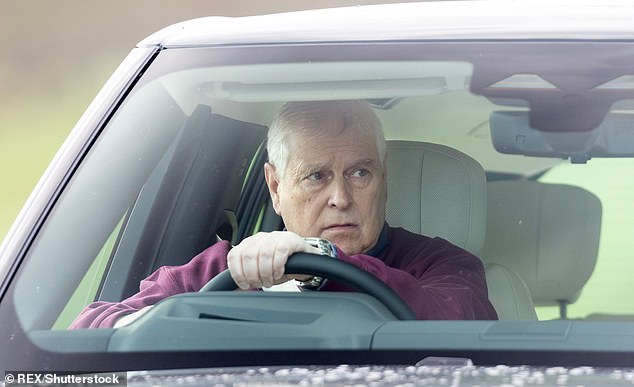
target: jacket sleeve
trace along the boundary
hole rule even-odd
[[[399,261],[397,267],[390,266],[380,259],[363,254],[348,256],[338,248],[338,258],[352,264],[372,274],[393,289],[411,308],[418,319],[431,320],[492,320],[497,319],[497,314],[488,297],[483,265],[477,257],[438,238],[434,238],[441,241],[435,249],[426,248],[420,251],[413,251]],[[327,282],[323,289],[333,291],[351,290],[344,285]]]
[[[74,320],[69,329],[90,328],[108,328],[113,327],[117,320],[124,316],[140,310],[149,305],[153,305],[170,296],[181,293],[198,291],[212,278],[227,268],[226,257],[230,247],[229,242],[223,241],[215,244],[198,255],[185,265],[179,266],[165,266],[158,269],[140,283],[140,291],[123,301],[114,303],[101,301],[90,304]]]

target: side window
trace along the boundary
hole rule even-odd
[[[212,114],[210,107],[201,105],[188,119],[176,141],[170,146],[141,189],[135,201],[114,229],[87,271],[54,324],[54,329],[66,329],[82,309],[95,300],[118,301],[138,291],[139,281],[161,266],[184,264],[196,254],[215,242],[218,238],[232,240],[236,243],[243,238],[260,229],[268,196],[262,168],[266,158],[265,142],[266,128],[261,126]]]
[[[75,318],[81,311],[86,306],[92,302],[95,298],[102,282],[111,256],[122,228],[123,219],[113,231],[111,235],[106,242],[84,276],[62,312],[51,329],[67,329]]]
[[[92,298],[92,294],[102,281],[101,267],[108,262],[110,246],[114,241],[110,238],[143,189],[145,183],[178,135],[186,116],[162,84],[155,82],[136,89],[108,120],[99,137],[95,140],[49,212],[20,269],[13,293],[16,315],[24,329],[49,329],[54,326],[63,327],[71,318],[72,313],[63,310],[75,310]]]
[[[247,174],[257,152],[262,146],[266,132],[266,127],[213,114],[209,106],[199,105],[186,121],[179,135],[141,190],[126,219],[102,287],[96,298],[105,301],[119,301],[137,292],[140,281],[162,266],[185,264],[194,256],[217,241],[218,236],[231,240],[237,232],[238,200],[241,190],[256,191],[251,187],[243,188]],[[248,194],[247,209],[253,199]]]

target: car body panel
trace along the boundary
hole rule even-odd
[[[489,39],[502,40],[579,39],[605,40],[629,39],[634,31],[631,22],[631,8],[626,1],[608,1],[601,3],[601,22],[597,24],[595,9],[597,3],[570,1],[489,1],[467,2],[443,1],[417,4],[411,3],[337,8],[325,10],[304,11],[260,16],[232,18],[219,17],[198,19],[173,25],[140,42],[139,46],[159,45],[168,48],[214,45],[329,42],[374,41],[450,40]],[[351,26],[348,20],[356,20]]]

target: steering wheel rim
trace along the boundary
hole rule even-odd
[[[387,285],[369,273],[349,263],[340,260],[309,253],[296,253],[288,258],[285,268],[285,274],[309,274],[324,277],[337,282],[345,284],[359,291],[374,297],[400,320],[415,320],[416,316],[408,305]],[[238,288],[229,271],[225,270],[213,278],[201,288],[199,292],[234,290]]]

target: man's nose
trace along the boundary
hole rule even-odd
[[[349,184],[346,178],[341,176],[332,180],[328,204],[330,208],[345,209],[351,204],[352,198],[350,189]]]

